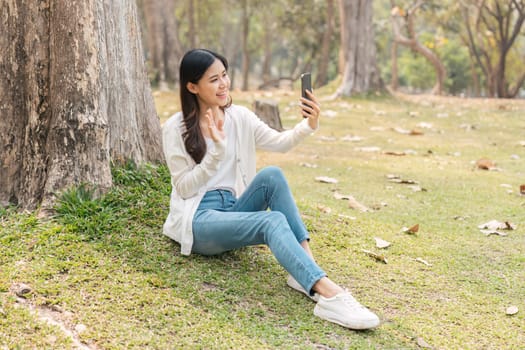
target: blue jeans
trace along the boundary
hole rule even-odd
[[[310,292],[314,284],[326,274],[304,250],[300,243],[308,239],[308,233],[300,215],[287,182],[281,170],[276,167],[268,167],[260,170],[244,193],[237,200],[230,191],[221,189],[208,191],[201,201],[193,219],[193,231],[194,239],[192,251],[204,255],[214,255],[238,248],[252,245],[267,244],[280,264],[294,277],[305,290]]]

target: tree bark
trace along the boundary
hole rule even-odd
[[[6,14],[0,18],[0,68],[0,141],[0,203],[13,203],[24,209],[51,209],[59,192],[73,185],[90,183],[98,194],[112,186],[110,163],[132,159],[136,163],[161,161],[160,127],[145,71],[135,2],[131,0],[117,2],[88,0],[51,0],[35,2],[27,0],[4,0],[0,5],[0,13]]]
[[[335,96],[349,96],[354,93],[364,93],[381,88],[381,82],[376,61],[376,51],[372,18],[373,20],[373,13],[372,2],[367,0],[340,0],[341,32],[341,46],[344,50],[343,52],[344,70],[342,83],[336,92]]]

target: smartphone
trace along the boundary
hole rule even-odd
[[[311,79],[311,73],[308,72],[306,73],[301,74],[301,96],[305,98],[310,100],[306,93],[306,90],[312,92]],[[302,116],[305,118],[308,118],[304,116]]]
[[[308,91],[312,92],[311,79],[311,73],[304,73],[302,74],[301,75],[301,87],[302,97],[309,99],[309,98],[306,94],[306,90],[310,90]]]

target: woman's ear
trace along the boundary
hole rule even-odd
[[[197,94],[198,90],[197,85],[191,82],[188,82],[186,86],[188,90],[189,91],[194,94]]]

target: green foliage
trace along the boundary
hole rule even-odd
[[[119,235],[128,225],[128,216],[137,214],[137,205],[146,205],[148,201],[157,202],[156,198],[142,198],[151,195],[151,191],[162,191],[167,194],[166,178],[170,175],[165,166],[144,165],[138,169],[134,163],[127,163],[123,166],[111,168],[115,186],[104,196],[96,198],[94,190],[85,185],[70,189],[64,192],[57,202],[56,211],[58,219],[72,230],[78,232],[84,240],[98,240],[103,238],[107,235]],[[147,218],[159,218],[152,213],[143,215]],[[148,211],[159,207],[151,206]]]
[[[409,50],[404,49],[398,59],[399,79],[401,85],[405,85],[416,90],[418,92],[429,90],[434,86],[436,73],[433,67],[424,57]]]
[[[446,91],[451,94],[456,95],[466,91],[471,83],[471,78],[472,76],[468,53],[468,49],[462,45],[456,40],[447,41],[440,49],[439,53],[442,58],[447,71],[447,77],[445,83]]]

